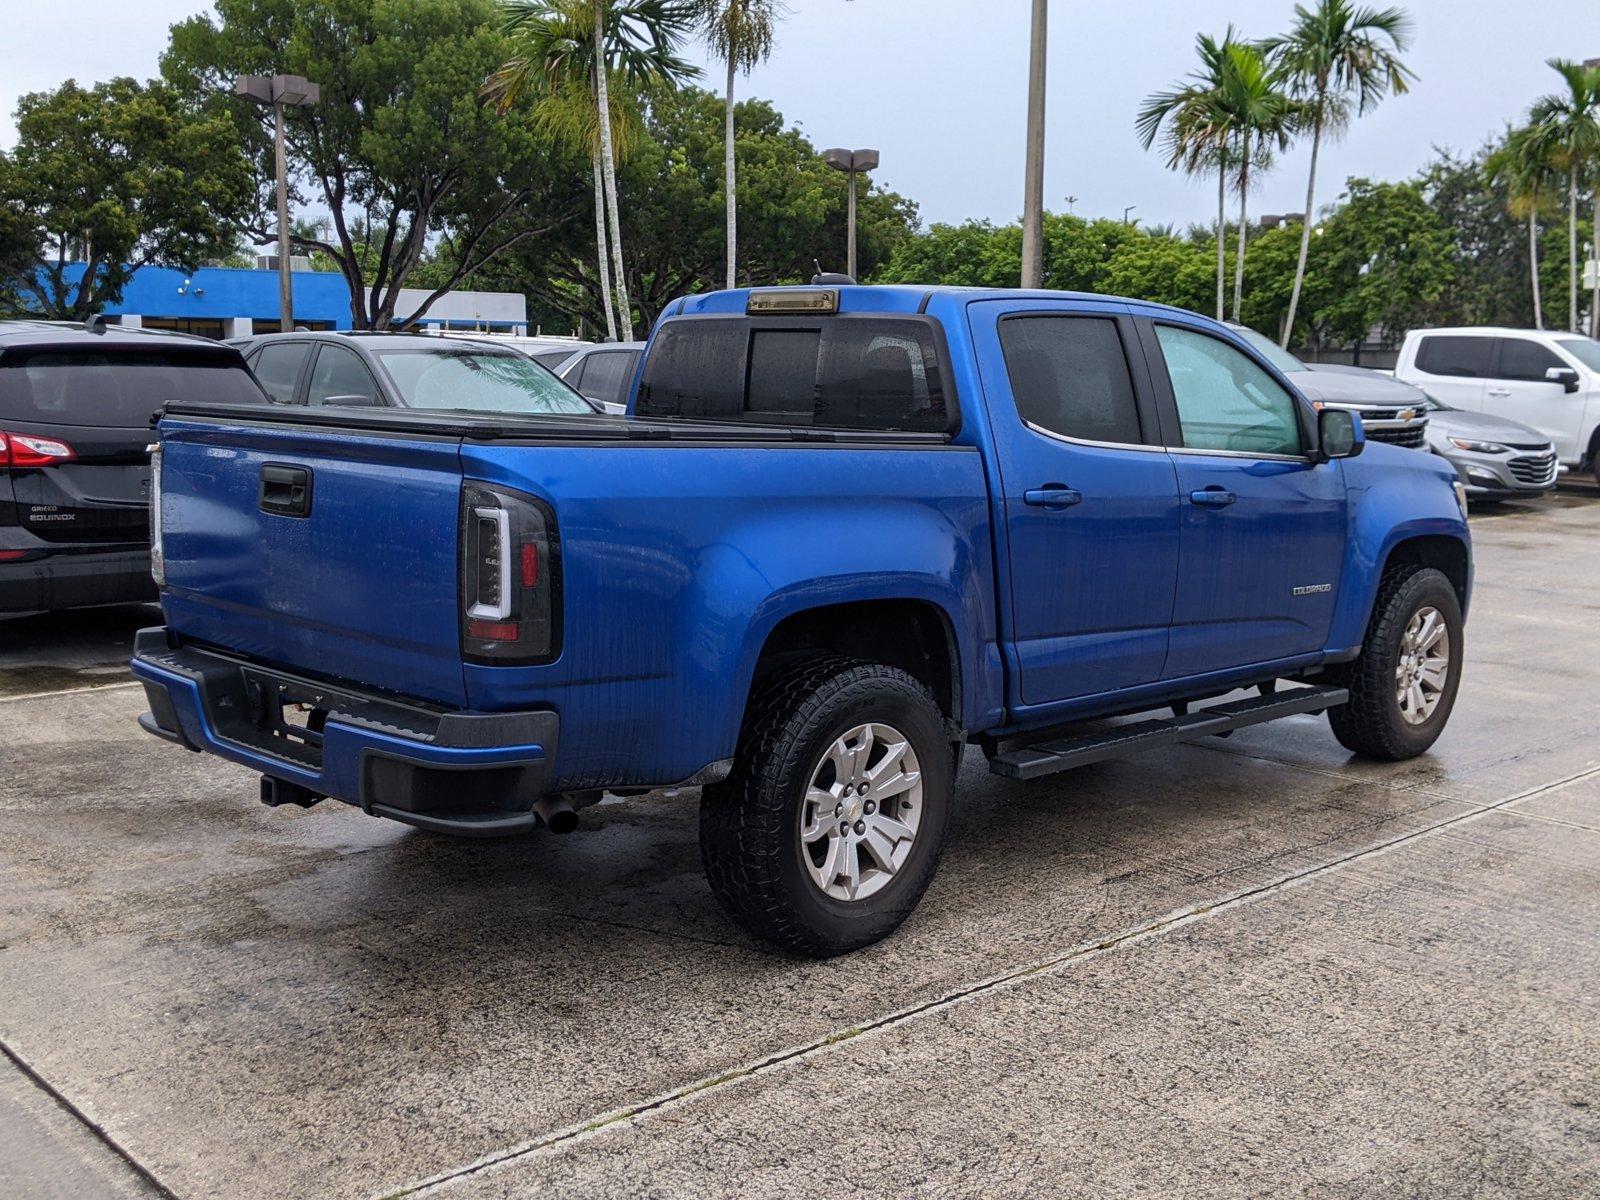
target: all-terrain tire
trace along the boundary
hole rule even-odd
[[[1428,750],[1444,730],[1457,695],[1463,662],[1463,623],[1458,596],[1448,578],[1437,569],[1405,564],[1384,572],[1361,653],[1355,660],[1326,670],[1326,681],[1348,688],[1350,701],[1329,710],[1329,720],[1336,738],[1345,748],[1362,757],[1384,761],[1412,759]],[[1431,606],[1443,617],[1449,642],[1448,676],[1435,708],[1426,720],[1412,725],[1402,714],[1396,686],[1396,672],[1401,666],[1405,632],[1414,615]]]
[[[777,672],[757,689],[746,715],[731,775],[702,792],[700,832],[703,864],[713,893],[729,916],[756,937],[789,952],[808,957],[828,957],[866,946],[891,933],[914,909],[933,878],[946,834],[952,786],[951,745],[941,714],[928,690],[904,671],[871,661],[831,656],[802,661]],[[814,882],[802,860],[801,821],[806,792],[823,754],[848,731],[868,721],[891,725],[911,743],[922,778],[921,814],[909,855],[890,880],[872,895],[848,902],[830,897]]]

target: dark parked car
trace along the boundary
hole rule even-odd
[[[647,342],[637,341],[605,343],[581,347],[556,368],[559,376],[587,398],[602,405],[607,412],[618,413],[625,411],[630,389]]]
[[[270,398],[279,403],[316,406],[326,405],[444,410],[591,413],[598,409],[523,352],[477,340],[404,333],[303,332],[265,335],[234,341]]]
[[[200,337],[95,324],[87,326],[27,320],[0,322],[0,613],[43,610],[156,599],[150,564],[149,501],[152,418],[169,401],[260,404],[261,392],[236,350]]]

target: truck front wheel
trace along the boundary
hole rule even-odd
[[[1349,703],[1329,710],[1330,722],[1338,742],[1359,756],[1386,761],[1399,761],[1419,756],[1435,742],[1447,722],[1458,690],[1463,657],[1463,625],[1458,597],[1447,576],[1435,569],[1409,565],[1389,569],[1384,575],[1361,653],[1355,660],[1326,672],[1330,681],[1349,688]]]
[[[752,934],[792,953],[825,958],[867,945],[892,932],[916,906],[933,877],[946,833],[952,784],[950,744],[939,710],[925,687],[901,670],[868,661],[831,657],[799,663],[764,681],[751,701],[731,777],[702,793],[701,853],[712,890],[727,913]]]

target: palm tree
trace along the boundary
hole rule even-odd
[[[1281,343],[1286,347],[1291,336],[1305,274],[1314,209],[1317,167],[1323,136],[1336,137],[1347,126],[1352,116],[1365,114],[1387,94],[1404,94],[1415,77],[1399,58],[1411,37],[1411,20],[1403,9],[1357,7],[1348,0],[1317,0],[1314,7],[1295,5],[1296,22],[1288,34],[1270,39],[1264,44],[1284,72],[1311,128],[1312,144],[1298,262]]]
[[[771,55],[774,43],[777,21],[787,12],[782,0],[695,0],[697,20],[711,52],[726,64],[725,120],[726,287],[736,287],[737,215],[735,143],[735,76],[738,71],[748,72]]]
[[[624,341],[633,339],[633,324],[622,249],[616,169],[621,139],[616,135],[624,117],[609,92],[612,74],[636,91],[655,83],[674,85],[696,76],[699,72],[675,51],[694,20],[689,0],[501,0],[505,31],[515,41],[518,52],[486,81],[481,91],[504,111],[532,84],[542,92],[540,117],[549,129],[566,131],[570,140],[588,149],[595,178],[598,265],[609,336],[616,337],[611,290],[614,284],[616,313]],[[579,101],[586,97],[588,113],[580,116]]]
[[[1508,192],[1508,209],[1514,215],[1527,221],[1532,296],[1535,327],[1543,330],[1544,324],[1539,268],[1538,223],[1551,198],[1560,191],[1560,173],[1547,148],[1530,126],[1511,131],[1500,147],[1486,160],[1485,167],[1491,182],[1505,185]]]
[[[1547,64],[1561,75],[1567,90],[1546,95],[1534,103],[1529,114],[1530,138],[1539,153],[1554,159],[1566,171],[1569,226],[1569,326],[1575,333],[1579,328],[1578,299],[1578,247],[1577,218],[1580,181],[1585,181],[1600,160],[1600,68],[1592,68],[1567,60],[1551,58]]]
[[[1241,322],[1243,274],[1247,239],[1247,199],[1252,166],[1264,170],[1271,164],[1274,150],[1286,150],[1299,126],[1303,108],[1288,94],[1283,71],[1270,61],[1259,44],[1236,41],[1228,46],[1224,61],[1222,105],[1229,116],[1237,146],[1228,156],[1238,171],[1235,186],[1239,196],[1239,233],[1237,242],[1232,314],[1234,322]]]
[[[1149,149],[1160,136],[1168,167],[1192,175],[1217,173],[1218,183],[1216,318],[1221,321],[1225,314],[1226,234],[1226,189],[1228,178],[1228,152],[1234,129],[1224,103],[1226,63],[1235,35],[1231,25],[1220,41],[1205,34],[1197,35],[1196,48],[1202,65],[1172,89],[1148,96],[1136,117],[1136,130],[1145,149]]]

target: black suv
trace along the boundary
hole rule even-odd
[[[0,322],[0,614],[156,599],[150,571],[149,516],[151,418],[166,402],[179,399],[260,405],[266,399],[235,349],[196,336],[129,329],[94,321],[85,326],[26,320]]]

